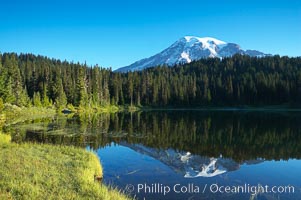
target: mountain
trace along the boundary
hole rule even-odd
[[[172,66],[176,64],[183,63],[189,63],[192,61],[210,57],[213,58],[218,58],[229,57],[235,54],[240,54],[247,55],[255,57],[255,56],[260,57],[268,55],[259,51],[253,50],[242,50],[238,44],[232,43],[228,43],[214,38],[208,37],[203,38],[192,36],[186,36],[181,38],[169,47],[161,52],[153,56],[138,61],[128,66],[117,69],[116,71],[119,72],[136,71],[145,69],[151,67],[155,66],[164,65]]]

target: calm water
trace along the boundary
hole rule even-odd
[[[15,142],[32,141],[44,143],[64,144],[80,146],[95,151],[100,157],[104,170],[104,182],[114,186],[139,199],[259,199],[301,199],[301,113],[295,112],[268,112],[216,111],[207,112],[201,111],[159,111],[129,114],[125,113],[67,117],[62,117],[20,124],[5,128],[12,133]]]

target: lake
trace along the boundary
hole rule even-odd
[[[64,116],[22,123],[7,127],[5,131],[12,132],[14,142],[32,141],[42,143],[73,145],[78,146],[94,151],[99,156],[104,169],[104,182],[120,189],[130,195],[139,199],[251,199],[264,199],[268,200],[279,199],[301,199],[301,172],[301,112],[272,112],[239,110],[217,111],[171,111],[157,111],[76,116]]]

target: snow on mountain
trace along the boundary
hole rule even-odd
[[[117,69],[116,71],[120,72],[135,71],[142,70],[150,67],[163,65],[172,66],[176,64],[185,63],[189,63],[195,60],[198,60],[204,58],[218,58],[229,57],[235,54],[240,54],[252,56],[262,57],[268,55],[259,51],[253,50],[242,50],[238,44],[230,43],[225,42],[214,38],[208,37],[203,38],[192,36],[185,36],[174,43],[169,47],[161,52],[153,56],[138,61],[128,66]]]

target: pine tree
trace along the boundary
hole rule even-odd
[[[37,107],[42,107],[41,99],[40,94],[39,92],[34,92],[33,97],[33,105]]]
[[[107,78],[105,77],[103,80],[103,100],[102,105],[106,105],[105,106],[110,104],[110,96],[109,85],[108,81],[109,82]]]
[[[53,103],[51,103],[47,93],[48,93],[47,84],[45,83],[43,83],[43,88],[42,99],[42,103],[44,107],[52,106],[50,105]]]
[[[30,107],[31,105],[31,100],[28,95],[26,87],[24,88],[23,88],[21,93],[20,94],[19,100],[20,104],[21,105],[26,107]]]
[[[88,97],[86,83],[86,78],[85,80],[86,75],[84,73],[84,68],[80,67],[79,70],[77,79],[76,90],[77,97],[76,106],[83,107],[87,107],[88,103]]]
[[[5,70],[5,69],[2,65],[2,55],[0,52],[0,98],[3,97],[1,98],[5,98],[7,91],[6,84],[5,84],[7,76],[7,70]]]
[[[13,93],[13,89],[12,85],[13,85],[12,81],[12,77],[9,76],[7,82],[5,84],[5,89],[3,97],[4,97],[4,102],[13,104],[14,103],[16,102],[16,98]]]
[[[93,104],[98,106],[99,105],[100,105],[101,98],[100,83],[101,80],[99,67],[97,66],[93,68],[92,73],[92,98]]]
[[[227,77],[225,88],[227,97],[226,95],[226,99],[227,98],[229,102],[231,102],[233,97],[233,89],[232,76],[230,75],[231,76]]]
[[[13,103],[19,106],[24,106],[24,99],[23,92],[22,81],[20,73],[20,70],[18,66],[17,55],[15,54],[5,54],[4,57],[3,67],[7,69],[7,74],[10,79],[8,84],[11,84],[6,86],[11,90],[14,97],[12,104]]]
[[[133,94],[134,90],[133,92],[134,88],[133,79],[133,75],[130,71],[128,74],[128,78],[127,80],[128,84],[128,88],[126,89],[128,89],[128,93],[130,100],[130,104],[132,107],[133,103]]]
[[[66,106],[67,102],[67,98],[63,88],[62,81],[59,77],[57,84],[57,88],[58,87],[57,93],[55,101],[55,103],[57,107],[58,108],[62,108]]]

